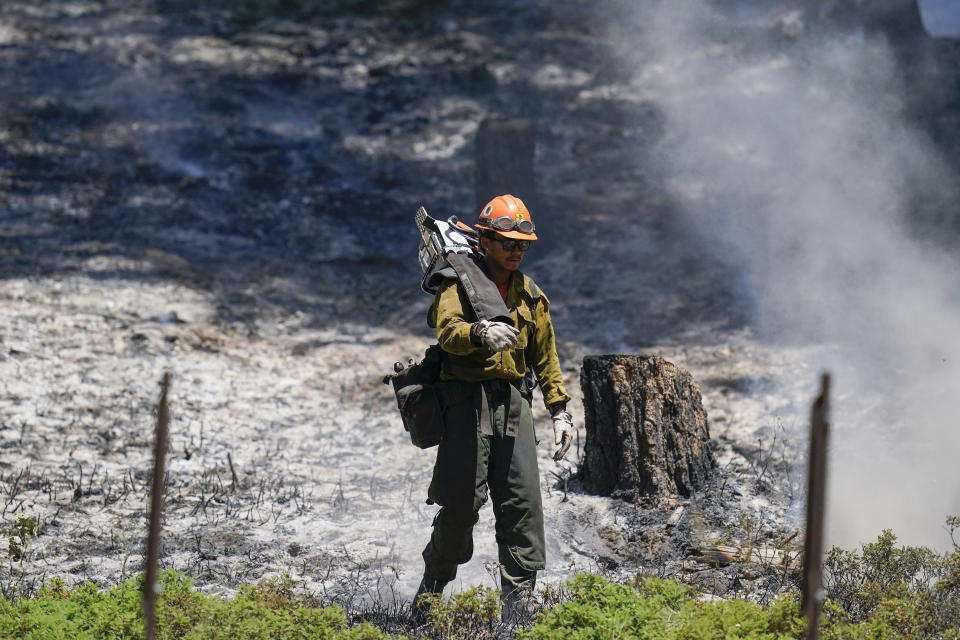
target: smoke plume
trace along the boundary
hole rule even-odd
[[[816,37],[797,31],[799,13],[783,12],[762,27],[731,16],[697,0],[660,2],[653,11],[644,11],[643,50],[636,55],[638,83],[666,114],[668,134],[662,148],[664,178],[688,221],[714,251],[736,265],[751,293],[757,330],[772,341],[823,345],[820,367],[833,372],[835,382],[828,521],[829,542],[848,546],[871,540],[889,527],[905,542],[945,547],[949,540],[942,528],[945,515],[960,514],[960,475],[956,471],[960,448],[955,402],[960,396],[960,307],[956,262],[946,252],[922,241],[909,231],[920,201],[935,201],[957,178],[925,134],[905,116],[906,79],[886,43],[853,32]]]

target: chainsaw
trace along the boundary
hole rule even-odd
[[[468,225],[459,221],[454,215],[445,220],[435,219],[428,215],[425,208],[421,206],[416,213],[415,221],[421,236],[418,251],[418,259],[424,275],[420,285],[423,291],[432,295],[436,293],[443,278],[435,277],[439,271],[450,266],[446,257],[452,253],[470,254],[479,248],[479,240],[477,232]]]

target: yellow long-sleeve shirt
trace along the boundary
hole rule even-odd
[[[549,313],[549,301],[535,283],[515,271],[509,282],[506,302],[515,326],[519,331],[515,348],[502,352],[494,352],[484,345],[478,345],[470,340],[470,327],[477,320],[465,293],[457,280],[448,280],[442,284],[435,297],[431,312],[440,346],[447,353],[448,365],[441,374],[441,379],[474,382],[494,379],[517,380],[524,378],[528,364],[532,367],[542,392],[546,406],[571,400],[562,383],[562,375],[556,350],[554,330]],[[538,301],[533,291],[529,290],[527,282],[539,295]]]

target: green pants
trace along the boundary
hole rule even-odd
[[[473,528],[478,520],[478,513],[489,494],[492,499],[501,570],[502,590],[506,596],[520,588],[533,588],[537,571],[545,567],[545,541],[535,436],[530,402],[520,397],[518,391],[505,381],[497,380],[483,383],[447,383],[462,392],[467,384],[474,390],[459,394],[463,401],[445,408],[446,438],[440,443],[428,496],[441,507],[433,522],[432,537],[424,550],[425,576],[442,585],[454,579],[459,564],[466,563],[473,555]]]

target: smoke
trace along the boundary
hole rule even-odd
[[[928,33],[934,36],[960,36],[960,7],[955,0],[920,0],[918,4],[920,9],[923,21]]]
[[[666,115],[668,132],[661,151],[664,181],[690,223],[714,252],[735,264],[751,294],[757,330],[774,342],[823,344],[821,367],[835,374],[828,527],[830,542],[849,546],[873,539],[886,527],[906,542],[944,547],[949,541],[942,527],[945,515],[960,514],[960,475],[955,472],[960,446],[954,399],[960,398],[960,304],[956,263],[949,255],[918,240],[908,231],[919,202],[947,191],[956,178],[924,134],[904,117],[905,84],[893,56],[884,43],[852,34],[813,39],[792,38],[800,12],[774,15],[763,29],[742,19],[751,7],[741,4],[736,22],[701,1],[660,2],[643,12],[642,50],[636,49],[636,81]]]

